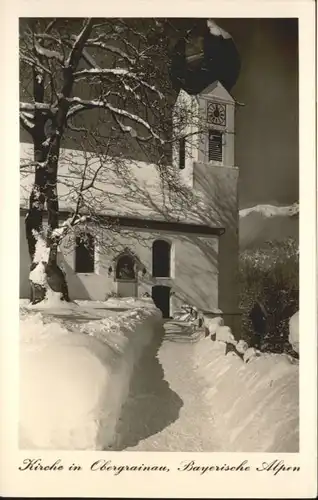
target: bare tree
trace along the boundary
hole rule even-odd
[[[101,223],[96,206],[92,204],[92,188],[96,200],[97,180],[105,185],[111,181],[108,177],[110,157],[114,168],[124,176],[126,162],[121,152],[123,144],[129,144],[133,157],[136,150],[142,151],[145,157],[154,159],[158,167],[162,180],[166,179],[170,186],[176,186],[176,180],[165,168],[170,153],[172,140],[171,117],[171,102],[166,98],[170,91],[168,79],[163,70],[168,54],[164,20],[145,20],[142,27],[140,20],[104,19],[59,19],[23,19],[20,24],[20,75],[21,85],[20,122],[23,129],[30,135],[33,145],[33,158],[31,162],[34,176],[25,223],[29,252],[31,259],[31,299],[33,303],[43,300],[49,287],[60,292],[62,299],[69,300],[67,286],[64,275],[57,264],[57,250],[61,239],[77,226],[82,225],[89,220]],[[57,186],[61,152],[68,140],[84,151],[94,151],[99,163],[92,167],[92,159],[87,156],[83,164],[78,164],[76,158],[69,159],[69,166],[74,166],[76,182],[73,186],[70,178],[64,180],[73,196],[74,202],[70,216],[59,226],[59,201]],[[135,196],[138,185],[131,183],[130,188]],[[47,225],[44,230],[43,215],[47,213]],[[148,202],[152,202],[144,192]],[[104,189],[101,196],[106,197]]]

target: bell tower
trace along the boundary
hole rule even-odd
[[[205,130],[202,135],[198,160],[205,163],[216,166],[223,166],[234,167],[234,125],[235,103],[232,97],[219,82],[215,82],[207,87],[199,96],[200,113],[205,124]]]
[[[178,135],[181,139],[174,153],[174,167],[179,170],[181,179],[200,199],[205,201],[205,210],[197,211],[202,222],[211,226],[224,228],[224,233],[218,238],[218,255],[217,259],[218,273],[218,307],[223,313],[225,324],[232,327],[235,332],[239,330],[240,315],[238,309],[238,221],[238,179],[239,169],[235,166],[234,149],[235,127],[235,102],[233,98],[220,82],[214,82],[197,95],[190,95],[181,90],[176,103],[177,111],[184,114],[183,128],[178,130]],[[214,260],[211,254],[211,262]]]
[[[174,132],[180,139],[174,148],[173,161],[175,168],[179,170],[180,176],[188,187],[195,187],[195,162],[203,163],[211,167],[234,167],[235,102],[233,98],[218,81],[211,84],[198,95],[190,95],[182,89],[179,94],[175,105],[174,122]]]

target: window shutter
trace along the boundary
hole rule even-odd
[[[212,130],[209,133],[208,153],[208,157],[209,161],[213,161],[222,162],[223,160],[222,133],[218,131]]]

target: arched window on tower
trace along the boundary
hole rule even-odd
[[[164,240],[157,240],[153,243],[152,256],[152,273],[153,277],[170,277],[171,273],[171,247],[170,243]]]

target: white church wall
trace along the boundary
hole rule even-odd
[[[226,111],[226,123],[224,141],[224,149],[223,147],[224,155],[224,164],[229,167],[235,166],[235,154],[234,156],[235,150],[234,151],[235,143],[235,108],[234,104],[227,104]]]
[[[218,306],[218,246],[219,244],[218,237],[208,237],[184,234],[176,237],[176,276],[174,284],[174,289],[175,295],[173,298],[176,309],[179,308],[182,303],[185,302],[204,310],[215,310]]]
[[[179,164],[180,155],[179,154],[179,142],[174,144],[172,150],[172,165],[178,170],[183,183],[189,188],[193,188],[193,161],[198,161],[198,143],[199,139],[197,133],[199,126],[199,121],[200,111],[199,100],[197,96],[191,96],[181,89],[175,105],[175,112],[176,116],[174,120],[175,126],[175,133],[181,136],[183,135],[186,137],[185,160],[185,164],[183,169],[180,169]],[[180,115],[185,116],[183,129],[180,128]]]
[[[107,246],[108,237],[104,237],[104,244],[98,243],[95,253],[95,273],[75,273],[75,245],[71,246],[69,242],[62,244],[58,259],[61,266],[66,274],[71,299],[94,300],[105,300],[108,294],[117,292],[117,284],[115,277],[116,258],[126,247],[135,254],[140,262],[140,269],[138,273],[138,296],[148,293],[151,297],[153,285],[165,285],[171,288],[171,311],[178,309],[185,302],[204,310],[215,310],[218,306],[218,256],[219,240],[217,236],[207,236],[185,233],[175,233],[171,231],[154,231],[143,229],[139,229],[135,231],[122,229],[118,234],[112,234],[112,245]],[[171,278],[152,278],[152,248],[153,242],[158,239],[163,239],[171,243]],[[20,297],[28,297],[29,291],[28,283],[29,261],[24,230],[21,234],[21,270]],[[144,267],[147,274],[141,273]],[[112,272],[108,273],[111,266]]]
[[[229,315],[229,319],[226,319],[226,324],[237,330],[237,321],[232,321],[233,316],[238,315],[238,253],[239,249],[238,244],[238,181],[239,171],[237,167],[215,166],[208,163],[196,163],[194,167],[194,187],[200,190],[205,197],[209,202],[211,211],[219,220],[220,224],[225,230],[224,234],[220,237],[219,244],[218,260],[219,282],[218,288],[219,292],[218,303],[220,308],[226,316]],[[207,209],[206,216],[209,219],[209,212]]]

